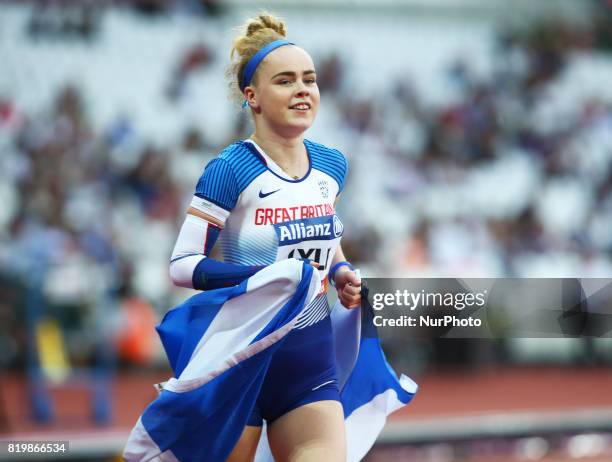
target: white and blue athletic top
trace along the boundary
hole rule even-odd
[[[319,272],[324,287],[332,260],[343,233],[343,226],[335,211],[334,205],[337,197],[343,189],[348,166],[346,159],[339,151],[308,140],[304,140],[309,160],[309,170],[301,179],[293,179],[285,172],[252,140],[243,140],[230,145],[208,164],[196,187],[195,195],[202,201],[194,206],[220,221],[224,228],[220,235],[220,246],[225,262],[244,265],[268,265],[288,258],[307,259],[319,263]],[[312,309],[327,314],[328,306],[325,297],[319,297],[318,303],[313,303]],[[306,324],[320,320],[321,316],[317,316]],[[303,312],[304,320],[313,317]],[[306,326],[299,322],[296,328]]]

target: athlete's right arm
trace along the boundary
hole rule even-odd
[[[213,161],[207,167],[199,182],[177,239],[170,262],[170,276],[176,286],[205,290],[236,285],[254,274],[264,267],[231,264],[218,261],[208,257],[237,199],[237,195],[232,172],[224,162]]]

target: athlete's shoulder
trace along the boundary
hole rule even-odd
[[[345,156],[338,150],[310,140],[304,140],[305,144],[309,152],[312,164],[312,167],[325,173],[335,179],[339,186],[339,190],[342,191],[345,181],[348,169],[348,162]]]
[[[221,150],[216,159],[221,159],[229,163],[234,163],[242,158],[246,157],[248,154],[248,150],[244,141],[240,140],[227,146]]]
[[[233,209],[241,193],[265,168],[257,158],[251,152],[245,142],[239,141],[226,147],[214,158],[207,164],[201,177],[196,187],[196,195],[206,198],[212,202],[228,210]]]
[[[224,148],[217,157],[211,160],[207,167],[213,164],[218,164],[217,168],[221,170],[227,170],[231,171],[238,186],[241,191],[257,176],[267,169],[252,151],[248,143],[241,141],[237,141]]]

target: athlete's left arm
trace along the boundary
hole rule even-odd
[[[348,265],[342,265],[336,268],[333,278],[339,298],[343,306],[347,308],[355,308],[360,306],[361,300],[361,280],[355,272]],[[347,262],[341,246],[339,245],[332,260],[332,268],[338,263],[343,262]]]

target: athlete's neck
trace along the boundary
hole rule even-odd
[[[308,157],[305,146],[303,142],[304,139],[303,135],[293,138],[286,138],[272,135],[262,136],[256,132],[250,138],[258,144],[261,148],[281,169],[294,178],[301,178],[307,173],[309,166]]]

